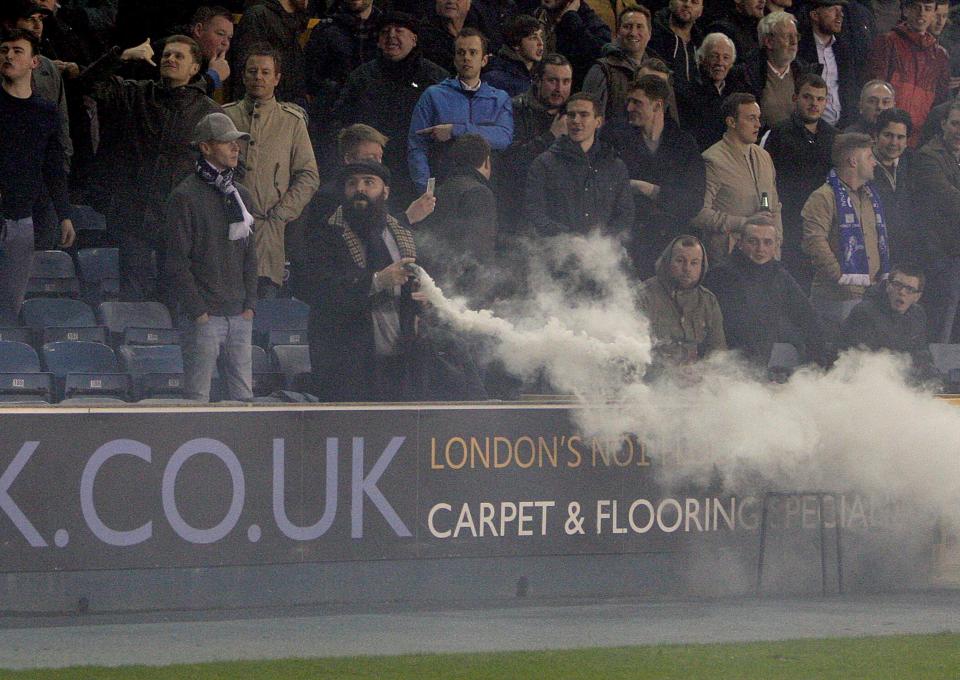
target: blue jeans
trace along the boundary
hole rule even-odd
[[[0,326],[19,326],[18,317],[31,271],[34,251],[34,229],[32,217],[15,220],[3,220],[3,235],[0,244]]]
[[[211,381],[219,356],[221,372],[229,399],[239,401],[249,401],[253,400],[252,385],[252,354],[251,350],[253,322],[239,315],[230,317],[210,316],[208,322],[200,324],[193,320],[185,324],[183,342],[185,397],[204,402],[209,402]]]
[[[936,261],[929,269],[924,304],[927,309],[928,329],[931,342],[950,344],[960,301],[960,256],[949,256]]]

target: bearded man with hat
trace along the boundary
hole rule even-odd
[[[416,302],[412,299],[412,266],[417,255],[412,233],[387,211],[387,201],[390,195],[391,173],[387,167],[373,160],[360,160],[344,166],[341,172],[342,203],[322,228],[315,229],[307,245],[308,264],[295,283],[296,296],[310,304],[309,340],[314,392],[323,401],[395,401],[402,398],[406,368],[404,351],[415,335]]]
[[[239,159],[240,139],[249,139],[249,134],[238,131],[230,118],[221,112],[207,114],[194,128],[191,143],[201,154],[194,173],[183,180],[173,191],[167,204],[165,240],[166,249],[165,270],[169,290],[180,305],[185,391],[186,397],[199,401],[209,401],[211,379],[219,356],[221,373],[230,400],[252,401],[252,324],[257,296],[257,263],[253,231],[255,207],[250,192],[233,178]]]

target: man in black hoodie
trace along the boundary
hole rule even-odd
[[[703,13],[704,8],[702,0],[671,0],[668,7],[665,7],[654,14],[652,33],[648,49],[659,56],[671,68],[675,85],[679,88],[689,86],[697,79],[698,65],[696,52],[702,41],[704,34],[696,23]]]
[[[596,98],[587,93],[580,92],[570,97],[566,104],[567,135],[559,138],[550,148],[535,159],[527,175],[524,214],[537,236],[551,236],[563,233],[587,233],[595,229],[607,234],[619,234],[632,227],[634,218],[634,207],[627,168],[610,146],[595,137],[603,121]]]
[[[773,344],[779,342],[791,342],[797,345],[804,344],[807,357],[827,366],[830,360],[821,329],[812,306],[796,282],[774,257],[777,246],[776,230],[773,224],[757,220],[745,225],[738,247],[727,261],[711,270],[704,279],[704,285],[717,296],[723,315],[723,324],[728,347],[733,350],[740,350],[748,360],[765,367],[769,360]]]

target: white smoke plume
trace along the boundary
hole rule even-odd
[[[657,466],[665,484],[690,480],[704,484],[718,469],[729,492],[761,480],[766,488],[850,491],[893,497],[960,523],[960,409],[905,384],[905,359],[886,354],[845,352],[831,371],[800,370],[783,386],[762,380],[730,354],[699,363],[697,381],[645,383],[642,379],[652,353],[648,322],[634,307],[635,284],[624,274],[620,246],[607,238],[591,237],[559,237],[530,262],[530,297],[512,309],[511,318],[501,318],[486,310],[470,311],[462,299],[448,299],[424,272],[420,286],[440,316],[462,331],[491,338],[494,355],[513,373],[525,379],[541,371],[558,392],[574,395],[586,406],[578,411],[579,425],[588,433],[613,438],[635,432],[656,453],[674,456],[670,465]],[[593,279],[588,296],[572,295],[584,278]]]

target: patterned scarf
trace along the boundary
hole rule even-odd
[[[245,206],[239,192],[233,182],[234,171],[230,168],[220,172],[204,159],[199,159],[196,168],[198,177],[205,183],[217,189],[224,197],[225,206],[230,220],[229,235],[229,240],[238,240],[249,237],[252,233],[254,219]]]
[[[350,253],[351,258],[358,267],[367,269],[367,258],[366,249],[363,243],[347,222],[343,215],[343,210],[341,205],[328,221],[329,224],[340,229],[342,237]],[[412,233],[404,227],[393,217],[388,214],[386,218],[386,227],[393,236],[397,244],[401,257],[409,257],[416,258],[416,248]]]
[[[852,203],[847,187],[840,180],[835,169],[831,169],[827,179],[834,192],[838,215],[841,256],[840,261],[842,274],[839,284],[844,285],[855,285],[869,287],[871,283],[863,229]],[[883,210],[876,192],[868,187],[875,216],[880,262],[879,273],[881,278],[886,278],[890,267],[889,250]]]

